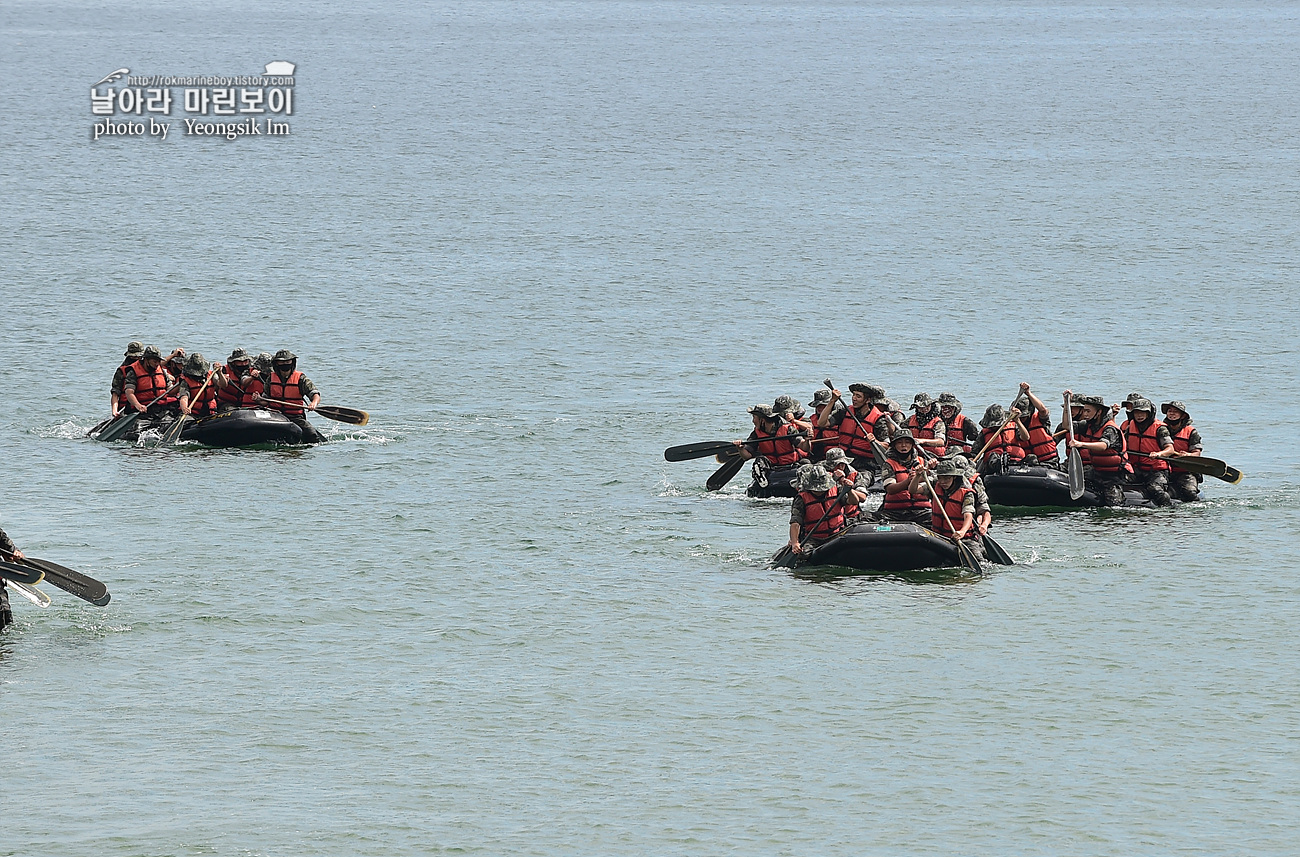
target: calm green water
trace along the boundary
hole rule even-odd
[[[25,550],[104,578],[114,601],[100,610],[56,591],[48,611],[15,598],[17,624],[0,641],[2,855],[607,854],[1292,854],[1300,811],[1296,569],[1300,473],[1286,449],[1296,405],[1299,12],[1291,5],[473,3],[314,5],[217,3],[177,6],[18,3],[0,16],[0,149],[0,289],[11,320],[0,346],[0,448],[7,476],[0,522]],[[1050,400],[1063,388],[1186,400],[1213,454],[1248,473],[1239,486],[1209,481],[1203,503],[1168,511],[1031,515],[999,519],[995,535],[1022,563],[971,583],[863,579],[811,584],[765,565],[785,535],[786,505],[702,489],[712,462],[664,463],[664,446],[745,433],[747,406],[785,392],[807,399],[824,378],[881,382],[895,398],[952,389],[975,416],[1028,380]],[[330,444],[286,451],[151,450],[89,442],[121,346],[134,338],[222,357],[233,347],[294,349],[327,402],[370,410],[364,429],[317,420]],[[288,140],[89,140],[88,85],[120,66],[145,74],[251,74],[275,58],[298,63],[294,128]]]

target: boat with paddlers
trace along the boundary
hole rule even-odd
[[[860,522],[850,526],[821,544],[805,549],[802,554],[795,554],[787,544],[772,557],[772,566],[793,569],[824,566],[827,573],[844,575],[863,574],[887,574],[925,569],[963,568],[968,572],[977,573],[981,571],[978,563],[971,563],[968,554],[965,558],[955,542],[919,524],[907,522]],[[1010,565],[1010,557],[994,559],[994,552],[986,550],[991,561]]]

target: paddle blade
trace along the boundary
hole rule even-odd
[[[1225,467],[1225,473],[1217,478],[1234,485],[1240,483],[1244,477],[1243,472],[1231,466]]]
[[[33,585],[40,582],[43,577],[43,572],[38,569],[33,569],[21,565],[0,561],[0,578],[12,581]]]
[[[705,441],[670,447],[664,451],[665,461],[676,462],[704,458],[717,454],[724,454],[729,451],[734,453],[737,449],[731,441]]]
[[[327,419],[359,426],[365,426],[369,420],[369,413],[359,409],[336,406],[317,406],[314,411]]]
[[[964,567],[970,570],[973,574],[980,575],[983,573],[982,568],[978,560],[969,546],[965,544],[963,540],[957,540],[956,545],[958,553],[962,561]]]
[[[1004,565],[1016,565],[1014,560],[989,534],[983,534],[982,541],[986,556],[992,561],[997,564]]]
[[[1174,469],[1192,473],[1210,476],[1223,479],[1228,469],[1226,462],[1213,458],[1198,456],[1184,456],[1165,459]]]
[[[105,584],[94,578],[50,561],[26,556],[21,565],[43,572],[45,581],[75,596],[96,606],[105,606],[110,602],[111,596]]]
[[[110,442],[119,439],[135,427],[141,416],[137,410],[127,414],[121,415],[100,432],[96,439],[100,441]]]
[[[747,461],[738,456],[726,463],[713,474],[709,478],[706,482],[706,488],[710,491],[718,491],[733,479]]]
[[[47,608],[51,603],[50,597],[45,593],[33,586],[16,581],[10,580],[8,583],[9,587],[36,605],[41,608]]]
[[[186,424],[191,418],[187,415],[181,415],[167,430],[158,441],[157,446],[172,446],[178,441],[184,429]]]
[[[1077,449],[1070,447],[1067,458],[1067,472],[1070,500],[1078,500],[1084,494],[1084,474],[1081,456]]]

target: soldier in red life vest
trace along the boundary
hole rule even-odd
[[[186,357],[186,351],[182,348],[175,348],[164,361],[163,367],[173,379],[178,379],[182,376],[184,369]]]
[[[883,502],[871,519],[879,521],[907,521],[928,525],[930,520],[931,505],[928,493],[912,494],[909,489],[912,474],[920,459],[920,455],[911,432],[902,428],[891,437],[885,461],[888,471],[882,471]]]
[[[124,373],[123,398],[129,407],[142,414],[157,416],[174,411],[177,399],[168,392],[173,381],[163,368],[161,352],[154,346],[150,345],[143,350],[141,358],[127,368]]]
[[[131,341],[127,347],[121,365],[115,370],[111,384],[110,406],[112,415],[115,419],[123,412],[122,399],[125,380],[125,369],[143,356],[144,346],[141,341]]]
[[[803,554],[805,547],[815,547],[837,534],[845,528],[844,502],[853,492],[843,491],[837,486],[835,478],[821,465],[805,464],[800,470],[796,485],[798,492],[792,500],[788,543],[794,554]]]
[[[198,418],[208,416],[216,412],[216,393],[208,379],[211,366],[201,353],[195,352],[186,358],[185,365],[180,379],[183,383],[180,389],[179,404],[180,413]]]
[[[876,385],[853,384],[849,388],[852,395],[851,405],[835,427],[838,433],[838,445],[843,448],[858,471],[870,471],[873,481],[882,465],[876,462],[871,442],[878,439],[884,442],[891,434],[887,417],[874,402],[884,397],[884,390]],[[824,428],[829,427],[832,410],[828,404],[818,414],[817,424]],[[832,402],[841,397],[840,390],[832,390]]]
[[[1026,454],[1024,447],[1029,438],[1028,432],[1018,421],[1019,411],[1013,408],[1009,414],[1000,404],[991,404],[980,422],[982,429],[977,439],[976,448],[984,451],[980,467],[982,473],[1000,473],[1004,467],[1022,462]]]
[[[1166,456],[1170,460],[1171,470],[1168,477],[1170,494],[1185,502],[1191,502],[1199,499],[1199,484],[1203,478],[1200,474],[1195,474],[1179,469],[1176,459],[1187,456],[1200,456],[1202,449],[1202,440],[1198,430],[1192,424],[1183,401],[1174,400],[1161,405],[1161,410],[1165,417],[1165,425],[1170,433],[1174,452]]]
[[[319,402],[320,394],[310,380],[297,369],[297,357],[285,348],[276,353],[272,361],[272,370],[264,380],[265,388],[263,394],[254,397],[254,401],[265,407],[283,414],[302,429],[302,442],[307,443],[318,443],[325,439],[305,417],[305,409],[314,409]],[[291,402],[287,405],[268,400],[279,400]]]
[[[815,391],[812,401],[807,406],[813,409],[812,420],[810,460],[815,462],[823,459],[827,448],[835,445],[838,441],[838,424],[846,412],[846,407],[832,396],[831,390],[824,387]],[[828,405],[831,411],[827,426],[819,425],[819,414]]]
[[[1014,408],[1021,413],[1017,420],[1027,433],[1025,464],[1039,464],[1051,467],[1059,467],[1060,462],[1057,443],[1050,430],[1050,413],[1047,407],[1031,390],[1028,382],[1021,382],[1019,395],[1014,403]]]
[[[961,413],[962,404],[951,392],[942,392],[938,399],[940,417],[945,425],[945,452],[961,451],[969,454],[972,450],[972,444],[978,435],[978,429],[974,422]]]
[[[844,450],[838,447],[832,447],[826,451],[824,466],[834,479],[842,492],[848,492],[843,501],[846,523],[856,523],[862,516],[861,504],[866,500],[871,480],[869,475],[857,472],[852,466]]]
[[[959,465],[963,471],[964,484],[971,488],[975,496],[975,525],[980,535],[986,534],[992,522],[991,507],[985,486],[976,466],[968,457],[958,454],[953,454],[950,459]]]
[[[212,381],[216,391],[217,411],[221,412],[252,406],[251,393],[245,385],[244,378],[252,370],[252,359],[244,348],[235,348],[231,353],[226,364],[216,366]],[[244,404],[247,397],[248,403]]]
[[[1144,496],[1156,506],[1172,506],[1168,485],[1169,464],[1163,459],[1175,451],[1171,435],[1164,422],[1154,417],[1155,407],[1149,399],[1139,398],[1132,401],[1131,416],[1120,428],[1123,433],[1133,472],[1129,480],[1140,488]]]
[[[942,536],[964,542],[978,558],[983,559],[983,551],[978,529],[975,524],[975,491],[965,484],[965,469],[954,459],[944,459],[936,463],[932,484],[934,489],[932,495],[927,485],[928,465],[923,461],[917,465],[909,485],[909,491],[914,494],[922,494],[931,496],[931,514],[930,529]]]
[[[915,445],[922,447],[933,456],[941,457],[945,454],[946,436],[946,426],[941,416],[938,403],[924,392],[916,394],[910,409],[915,411],[903,427],[908,430],[914,440]]]
[[[1126,412],[1126,421],[1131,420],[1133,416],[1134,403],[1145,398],[1141,393],[1135,392],[1131,392],[1123,402],[1111,405],[1112,417],[1117,416],[1121,406]],[[1121,423],[1121,431],[1123,427]]]
[[[746,440],[735,442],[741,458],[750,459],[761,457],[773,467],[787,467],[795,465],[807,457],[808,441],[777,414],[771,406],[759,404],[747,410],[751,415],[754,428]]]
[[[787,395],[781,395],[776,398],[773,405],[773,410],[775,414],[789,424],[797,431],[806,435],[810,434],[812,426],[812,421],[807,419],[803,406],[799,404],[795,398]]]
[[[1124,483],[1129,470],[1124,435],[1111,418],[1111,411],[1100,396],[1081,396],[1077,399],[1081,407],[1081,420],[1075,422],[1073,427],[1075,438],[1069,445],[1079,450],[1085,465],[1085,486],[1095,493],[1103,506],[1118,506],[1124,503]],[[1072,395],[1068,390],[1065,395]]]

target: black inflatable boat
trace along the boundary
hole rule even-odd
[[[302,429],[281,413],[262,409],[235,409],[200,419],[190,424],[182,431],[181,439],[215,447],[233,447],[266,444],[296,444],[302,442]]]
[[[903,522],[872,523],[866,522],[853,525],[823,544],[797,558],[786,545],[772,558],[775,567],[800,568],[811,566],[833,566],[863,572],[888,573],[933,568],[960,568],[963,563],[953,542],[918,524]]]
[[[1076,500],[1072,500],[1069,495],[1068,477],[1065,472],[1039,465],[1015,465],[1004,468],[1001,472],[983,475],[983,479],[991,504],[1012,507],[1054,507],[1073,508],[1096,507],[1100,505],[1097,497],[1091,490],[1085,490],[1082,496]],[[1151,503],[1147,501],[1140,491],[1126,490],[1124,507],[1151,507]]]

